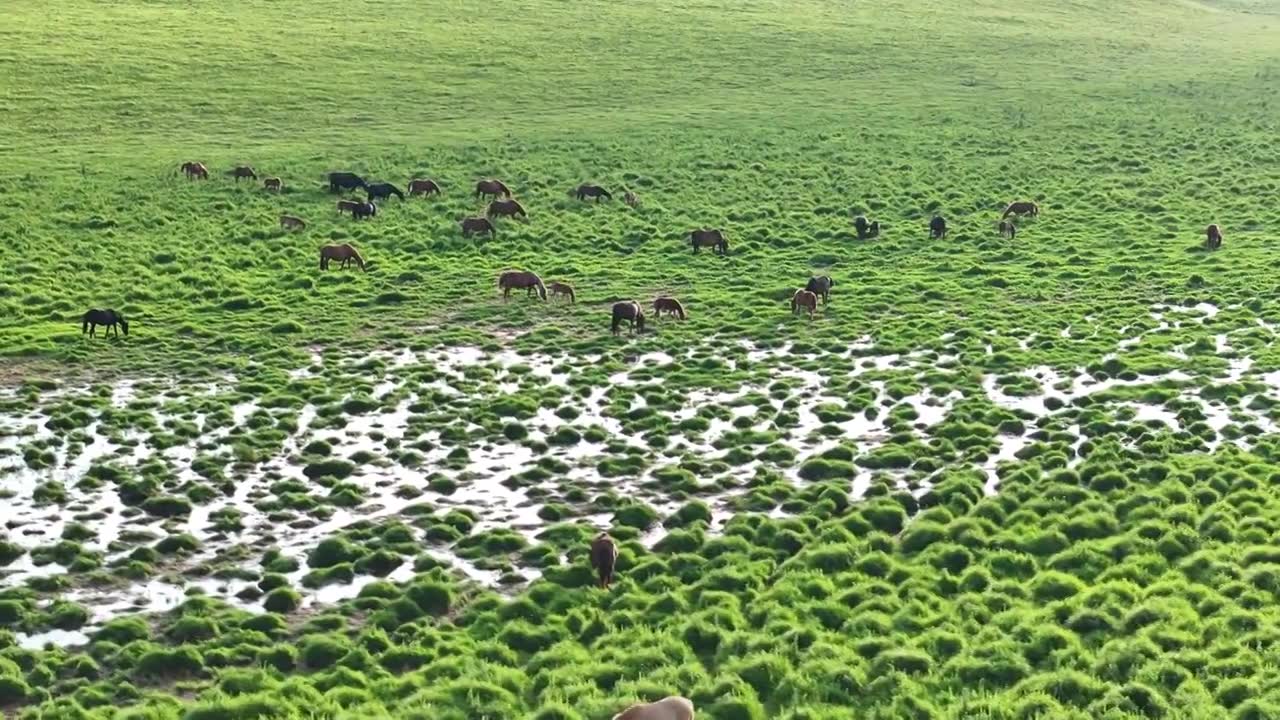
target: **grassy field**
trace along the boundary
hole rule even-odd
[[[874,718],[1280,718],[1280,553],[1280,371],[1277,226],[1280,2],[768,1],[682,3],[154,1],[17,3],[0,29],[0,242],[0,482],[7,533],[0,541],[0,710],[34,717],[245,718],[268,717],[603,720],[632,702],[680,692],[714,720]],[[412,176],[437,179],[443,196],[386,201],[368,223],[337,215],[323,176],[344,169],[404,186]],[[483,177],[502,177],[529,211],[528,221],[499,220],[496,238],[462,238],[457,220],[484,211],[469,191]],[[610,337],[609,305],[666,293],[683,299],[691,315],[637,336]],[[495,275],[514,266],[577,286],[577,305],[498,299]],[[585,544],[606,527],[622,547],[620,582],[607,592],[592,588]],[[818,272],[837,279],[832,298],[813,321],[789,314],[789,294]],[[88,307],[116,307],[132,321],[128,338],[83,338],[78,318]],[[353,242],[369,261],[368,272],[318,270],[319,246]],[[642,205],[578,203],[567,192],[583,181],[638,193]],[[1006,241],[994,229],[1002,206],[1035,199],[1043,213]],[[280,195],[223,175],[241,162],[285,180]],[[691,253],[688,230],[723,227],[729,254]],[[881,238],[858,241],[850,220],[860,213],[882,222]],[[209,182],[188,182],[177,169],[187,159],[210,165]],[[1208,223],[1224,228],[1222,250],[1202,249]],[[926,236],[935,212],[952,227],[944,241]],[[305,218],[305,232],[280,231],[281,212]]]

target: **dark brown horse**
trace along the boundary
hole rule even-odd
[[[278,177],[269,177],[264,179],[264,189],[268,191],[280,192],[282,189],[282,180]]]
[[[816,311],[817,303],[817,296],[811,291],[800,289],[795,292],[791,300],[791,308],[794,315],[802,310],[806,310],[811,321]]]
[[[475,234],[481,234],[488,233],[492,237],[496,237],[496,230],[494,225],[488,218],[482,217],[472,217],[461,220],[460,224],[462,232],[465,237]]]
[[[576,295],[573,286],[567,283],[556,281],[546,284],[552,300],[559,296],[566,296],[571,303],[576,304]]]
[[[245,178],[257,179],[258,177],[252,166],[237,166],[225,174],[234,177],[237,183],[242,179]]]
[[[612,199],[612,195],[604,188],[600,186],[584,184],[577,187],[573,193],[579,201],[589,198],[595,198],[598,203],[600,199]]]
[[[341,260],[340,268],[346,268],[350,262],[354,261],[361,270],[365,271],[365,263],[359,252],[351,245],[346,243],[338,245],[325,245],[320,250],[320,270],[327,270],[331,260]]]
[[[828,303],[832,286],[834,285],[833,279],[829,276],[824,275],[822,276],[814,276],[809,279],[804,289],[823,299],[822,300],[824,305]]]
[[[412,179],[408,186],[408,194],[411,196],[440,194],[441,192],[439,185],[431,179],[419,179]]]
[[[635,208],[639,206],[640,202],[639,197],[632,191],[628,190],[624,195],[624,202],[630,207]]]
[[[507,217],[520,216],[527,219],[527,214],[525,210],[519,202],[513,199],[505,200],[493,200],[488,206],[486,214],[491,217]]]
[[[681,320],[685,320],[687,316],[684,307],[677,299],[664,296],[656,298],[653,305],[656,318],[661,319],[662,315],[664,311],[670,315],[678,317]]]
[[[1039,212],[1039,207],[1035,202],[1027,201],[1016,201],[1009,204],[1004,211],[1001,217],[1006,219],[1011,215],[1023,215],[1038,216]]]
[[[931,220],[929,225],[930,233],[930,238],[935,239],[944,238],[947,232],[947,225],[945,220],[940,216],[934,216]]]
[[[544,302],[547,298],[546,289],[539,276],[532,272],[517,270],[509,270],[500,274],[498,278],[498,287],[502,292],[503,301],[508,302],[510,294],[513,289],[527,289],[527,295],[532,296],[536,292]]]
[[[506,185],[500,181],[495,179],[482,180],[477,182],[474,195],[478,198],[504,196],[508,198],[512,197],[512,193]]]
[[[199,162],[184,162],[181,167],[182,172],[191,180],[198,178],[208,180],[208,171],[205,165]]]
[[[641,307],[636,301],[622,301],[615,303],[612,307],[612,316],[611,333],[615,336],[619,335],[620,327],[624,322],[630,325],[632,334],[639,332],[644,332],[645,318]]]
[[[298,229],[299,230],[305,229],[306,225],[305,221],[297,217],[288,215],[280,215],[280,225],[283,229],[288,230]]]
[[[96,334],[96,326],[101,325],[106,327],[104,335],[108,336],[114,331],[118,338],[122,330],[126,337],[129,331],[127,320],[119,313],[112,309],[91,309],[82,316],[82,334],[87,333],[93,338]]]
[[[615,543],[606,532],[601,532],[594,539],[591,544],[589,557],[591,566],[598,574],[600,588],[607,589],[613,580],[618,553]]]
[[[372,201],[368,202],[356,203],[351,210],[352,218],[355,220],[374,217],[377,213],[377,207]]]
[[[1016,235],[1017,229],[1015,224],[1010,221],[1001,220],[998,225],[999,231],[1002,237],[1005,237],[1012,240]]]
[[[1223,236],[1218,225],[1212,224],[1206,228],[1206,248],[1210,250],[1215,250],[1221,247],[1223,240]]]
[[[728,243],[722,231],[718,229],[709,229],[704,228],[691,231],[690,236],[694,253],[698,252],[701,247],[711,247],[715,251],[722,255],[726,254],[728,249]]]

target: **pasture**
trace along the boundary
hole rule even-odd
[[[1280,304],[1276,303],[1280,1],[1077,3],[852,0],[586,4],[449,2],[19,2],[7,9],[0,50],[7,131],[0,140],[0,519],[0,712],[21,716],[225,719],[269,717],[604,720],[633,702],[684,694],[707,719],[1280,717],[1280,490]],[[440,195],[383,199],[365,220],[339,213],[325,175],[335,170],[395,184],[431,177]],[[495,234],[463,236],[458,221],[485,213],[474,183],[501,178],[529,215],[494,219]],[[515,267],[575,286],[577,302],[498,294],[498,273]],[[596,589],[586,552],[601,528],[619,544],[617,581]],[[792,294],[816,274],[836,280],[812,317],[791,312]],[[128,335],[81,334],[86,309],[113,308],[129,319]],[[610,334],[611,306],[634,298],[647,312],[646,332]],[[354,245],[366,267],[320,267],[321,245]],[[1009,240],[996,225],[1012,200],[1040,205]],[[692,251],[690,230],[722,228],[728,249]],[[278,193],[226,175],[238,164],[283,181]],[[679,297],[686,320],[653,314],[657,296]],[[578,200],[581,183],[605,186],[612,200]],[[878,238],[857,238],[856,215],[880,222]],[[188,180],[178,167],[203,161],[210,179]],[[1222,248],[1205,249],[1207,224],[1223,228]],[[934,215],[947,218],[946,237],[929,238]]]

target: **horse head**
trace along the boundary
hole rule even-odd
[[[116,318],[122,331],[125,336],[128,336],[129,330],[129,323],[123,316],[117,315]]]

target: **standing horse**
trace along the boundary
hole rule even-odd
[[[512,289],[526,289],[531,297],[535,291],[544,302],[548,299],[546,289],[540,278],[533,272],[517,270],[511,270],[502,272],[498,278],[498,287],[501,291],[504,302],[508,301]]]
[[[365,263],[359,252],[351,245],[346,243],[338,245],[325,245],[320,250],[320,270],[328,270],[331,260],[341,260],[340,268],[345,269],[352,260],[361,270],[365,272]]]
[[[853,223],[859,240],[867,239],[869,235],[869,222],[865,216],[859,215],[854,218]]]
[[[555,281],[546,284],[552,300],[559,296],[566,296],[571,304],[576,304],[576,295],[573,286],[567,283]]]
[[[664,310],[670,315],[678,317],[682,321],[686,319],[687,315],[683,306],[677,299],[665,296],[656,298],[653,305],[656,318],[661,319]]]
[[[97,325],[102,325],[106,327],[104,335],[109,336],[113,330],[118,338],[122,329],[126,337],[129,331],[127,320],[119,313],[112,309],[91,309],[82,316],[82,334],[88,333],[90,337],[95,337]]]
[[[282,229],[289,230],[297,229],[300,230],[305,229],[306,225],[305,221],[297,217],[288,215],[280,215],[280,225]]]
[[[182,172],[191,180],[198,178],[208,180],[208,171],[205,165],[199,162],[184,162],[181,167]]]
[[[829,276],[824,275],[822,276],[814,276],[809,279],[804,289],[823,299],[822,300],[824,305],[828,303],[832,286],[834,285],[833,279]]]
[[[496,237],[496,230],[493,224],[488,218],[482,217],[470,217],[459,221],[464,238],[474,234],[482,234],[486,233],[490,234],[491,238]]]
[[[934,216],[931,220],[929,225],[930,235],[930,239],[937,239],[944,238],[947,232],[947,225],[945,220],[940,216]]]
[[[1212,224],[1206,228],[1206,248],[1210,250],[1216,250],[1222,246],[1223,236],[1218,225]]]
[[[520,203],[512,198],[505,200],[493,200],[488,206],[486,214],[491,217],[513,217],[518,215],[527,219],[527,213]]]
[[[613,580],[618,553],[616,545],[607,532],[600,532],[591,543],[589,556],[592,569],[596,571],[598,575],[600,588],[607,589]]]
[[[621,325],[625,322],[630,325],[632,334],[639,332],[644,332],[645,320],[641,306],[634,301],[622,301],[615,303],[612,307],[612,317],[611,332],[614,336],[618,336]]]
[[[480,180],[476,184],[474,196],[478,198],[492,197],[496,198],[500,196],[511,198],[512,194],[506,185],[495,179]]]
[[[1039,215],[1039,207],[1035,202],[1027,201],[1016,201],[1009,204],[1005,209],[1001,217],[1003,219],[1015,214],[1020,215],[1029,215],[1034,217]]]
[[[1001,220],[998,225],[999,231],[1002,237],[1005,237],[1012,240],[1016,235],[1017,230],[1015,224],[1010,221]]]
[[[681,696],[669,696],[654,702],[633,704],[614,716],[611,720],[694,720],[694,705],[690,700]]]
[[[429,179],[412,179],[408,186],[408,196],[440,194],[441,190],[437,183]]]
[[[364,203],[358,200],[339,200],[336,204],[338,214],[342,214],[344,211],[350,213],[354,214],[355,209],[363,205]]]
[[[356,188],[362,188],[366,187],[366,183],[363,178],[356,174],[347,172],[332,172],[327,175],[328,179],[330,192],[339,192],[343,190],[352,190]]]
[[[868,237],[872,239],[877,238],[880,234],[880,225],[878,221],[872,221],[872,222],[868,230]]]
[[[404,196],[399,189],[390,183],[376,183],[366,185],[367,198],[370,203],[377,199],[386,199],[393,195],[403,200]]]
[[[370,218],[377,215],[377,206],[371,201],[362,203],[358,202],[351,209],[352,219],[359,220],[363,218]]]
[[[791,300],[791,308],[793,315],[802,310],[807,310],[808,315],[810,320],[812,320],[816,311],[817,303],[817,296],[811,291],[800,289],[795,292]]]
[[[268,191],[280,192],[282,189],[282,180],[278,177],[269,177],[264,179],[264,189]]]
[[[634,208],[639,207],[640,201],[636,193],[629,190],[624,195],[624,202],[630,207]]]
[[[612,199],[612,195],[604,188],[600,186],[584,184],[577,187],[574,193],[577,199],[581,201],[587,198],[595,198],[598,203],[600,199]]]
[[[728,243],[722,231],[718,229],[708,229],[704,228],[691,231],[690,235],[692,247],[695,255],[701,247],[712,247],[712,249],[722,255],[726,254],[728,249]]]
[[[237,183],[244,178],[250,178],[256,180],[258,177],[252,166],[238,166],[227,172],[226,174],[235,178]]]

